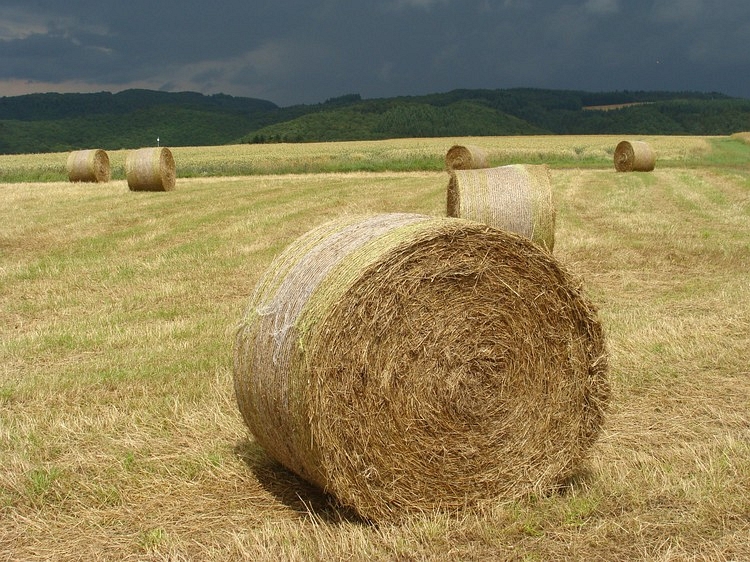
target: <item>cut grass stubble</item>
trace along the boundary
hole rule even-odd
[[[550,175],[557,208],[555,254],[578,275],[597,306],[607,335],[613,388],[611,413],[584,471],[559,494],[487,505],[459,516],[416,517],[397,525],[365,526],[271,460],[245,430],[232,389],[231,349],[235,326],[261,273],[300,234],[341,214],[404,211],[440,215],[445,213],[445,170],[417,173],[273,176],[183,180],[173,193],[134,194],[121,179],[105,185],[58,183],[0,185],[0,435],[0,557],[23,558],[332,559],[464,558],[595,559],[747,559],[750,505],[750,387],[750,290],[745,269],[750,260],[750,171],[735,164],[746,149],[728,162],[684,169],[662,164],[665,145],[656,143],[661,166],[652,174],[616,174],[607,155],[599,169],[553,168]],[[543,139],[562,154],[595,141],[583,138]],[[672,139],[674,154],[691,154],[693,143]]]

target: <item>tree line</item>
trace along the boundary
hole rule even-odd
[[[145,90],[128,90],[114,94],[107,92],[88,94],[35,94],[0,98],[0,153],[58,152],[93,147],[114,150],[153,145],[158,137],[165,146],[200,146],[245,143],[375,140],[391,138],[557,134],[723,135],[750,130],[750,101],[717,93],[624,91],[596,92],[518,88],[491,90],[461,90],[421,96],[366,99],[357,94],[346,94],[321,103],[280,107],[270,101],[217,94],[208,96],[193,92],[170,93]],[[616,104],[625,106],[605,111],[590,108]]]

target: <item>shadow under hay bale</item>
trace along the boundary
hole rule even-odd
[[[74,151],[68,155],[66,166],[69,181],[74,182],[86,182],[105,183],[110,181],[111,177],[111,171],[109,158],[106,152],[101,149],[90,149],[86,150]]]
[[[519,164],[476,170],[455,170],[451,172],[447,192],[447,215],[483,223],[496,228],[513,232],[526,238],[552,252],[554,248],[556,211],[553,202],[549,170],[546,165],[524,165]]]
[[[654,152],[646,142],[640,141],[622,141],[617,144],[614,154],[614,163],[615,167],[618,172],[630,172],[635,171],[648,172],[653,170],[655,166],[656,157]]]
[[[469,145],[454,145],[446,153],[445,163],[447,171],[455,170],[476,169],[488,167],[488,159],[484,150],[480,147]]]
[[[175,162],[171,151],[165,147],[159,148],[143,148],[130,152],[127,156],[125,165],[127,182],[130,190],[135,191],[172,191],[175,187],[176,179]]]
[[[596,311],[580,291],[579,286],[552,256],[521,236],[462,219],[405,214],[388,214],[365,217],[348,217],[322,225],[294,242],[273,262],[260,281],[237,331],[234,349],[234,383],[239,409],[258,443],[285,467],[336,497],[340,503],[372,521],[397,520],[414,513],[443,509],[454,510],[494,498],[515,498],[551,490],[578,471],[600,431],[609,394],[605,346]]]
[[[357,521],[361,519],[357,514],[342,508],[333,496],[324,493],[321,489],[302,479],[269,456],[267,452],[256,443],[247,439],[236,443],[234,450],[235,455],[243,461],[256,478],[259,485],[271,496],[280,503],[302,515],[308,514],[312,511],[318,519],[328,522]]]

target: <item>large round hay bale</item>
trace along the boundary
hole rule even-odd
[[[617,171],[622,172],[642,171],[646,172],[654,170],[656,157],[654,152],[651,148],[648,143],[641,141],[622,141],[617,144],[614,154],[614,164]]]
[[[461,219],[405,214],[387,214],[361,218],[347,217],[318,227],[289,246],[264,272],[237,331],[234,349],[234,383],[239,409],[256,440],[271,456],[292,471],[335,496],[344,505],[373,521],[396,520],[413,513],[444,509],[451,510],[497,498],[516,498],[550,491],[571,477],[580,467],[600,431],[609,394],[605,348],[596,311],[564,268],[548,253],[518,235]]]
[[[169,191],[175,189],[176,177],[175,162],[171,151],[165,147],[145,148],[134,150],[127,155],[125,167],[128,186],[133,191]]]
[[[68,156],[66,167],[68,175],[69,181],[74,182],[90,182],[105,183],[109,181],[111,177],[111,172],[109,158],[106,152],[101,149],[89,149],[70,152]]]
[[[519,164],[476,170],[455,170],[451,172],[447,192],[447,216],[452,217],[460,217],[519,234],[546,248],[551,252],[554,246],[556,212],[553,202],[549,170],[546,165],[526,165]]]
[[[485,151],[480,147],[472,145],[454,145],[447,151],[445,161],[447,171],[456,170],[475,169],[488,167],[488,159]]]

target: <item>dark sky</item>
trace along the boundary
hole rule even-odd
[[[623,90],[695,90],[750,98],[750,0],[387,0],[360,2],[353,0],[99,0],[0,0],[0,96],[37,92],[70,92],[117,91],[134,87],[173,91],[193,91],[262,98],[284,106],[299,103],[316,103],[352,92],[371,98],[444,92],[454,89],[530,87],[600,91]]]

